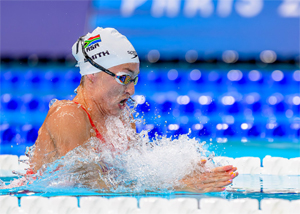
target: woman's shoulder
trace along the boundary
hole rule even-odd
[[[62,101],[57,101],[51,106],[47,116],[44,123],[44,126],[59,151],[59,154],[64,155],[69,151],[80,145],[88,140],[91,136],[91,128],[89,124],[88,118],[86,114],[82,109],[80,105],[71,101],[65,100],[60,100]]]
[[[65,100],[56,100],[51,106],[50,108],[46,119],[51,120],[53,120],[54,118],[55,121],[60,120],[74,120],[74,119],[79,122],[83,120],[86,121],[88,118],[86,113],[82,109],[80,104],[73,102],[75,101]]]

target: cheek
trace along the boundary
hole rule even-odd
[[[122,96],[124,94],[124,90],[123,87],[117,86],[113,86],[107,91],[106,95],[106,99],[110,101],[112,101],[119,100]]]
[[[112,101],[122,95],[123,91],[123,87],[119,84],[112,78],[109,76],[103,76],[102,78],[97,85],[102,86],[97,89],[100,90],[98,94],[101,96],[102,100],[103,101],[107,102]]]

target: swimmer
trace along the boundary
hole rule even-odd
[[[107,143],[106,136],[108,131],[105,122],[108,117],[112,116],[119,117],[126,107],[126,103],[135,92],[135,85],[137,84],[139,71],[139,58],[134,48],[127,38],[112,28],[102,28],[98,27],[91,33],[79,38],[72,47],[72,53],[77,61],[77,65],[80,69],[81,81],[77,89],[77,94],[72,101],[56,101],[51,107],[44,122],[39,131],[30,162],[31,169],[27,174],[34,174],[44,166],[64,156],[69,152],[76,148],[85,144],[90,138],[95,137],[103,144]],[[238,174],[235,167],[231,166],[222,166],[206,172],[190,174],[180,181],[182,185],[173,188],[178,191],[205,192],[214,192],[223,191],[225,186],[229,185]],[[201,167],[205,165],[206,159],[199,163]],[[131,129],[136,132],[135,124],[131,124]],[[103,187],[104,183],[98,184]],[[112,145],[111,149],[115,149]]]

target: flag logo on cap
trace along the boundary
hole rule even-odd
[[[84,44],[84,48],[86,48],[96,43],[101,42],[101,38],[100,35],[96,35],[98,36],[91,37],[87,40],[85,40]]]

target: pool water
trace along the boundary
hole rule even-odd
[[[209,65],[188,65],[187,64],[145,65],[141,68],[139,82],[136,87],[136,92],[133,98],[137,100],[139,117],[146,119],[146,123],[137,124],[137,131],[150,130],[149,136],[154,137],[156,133],[169,136],[188,133],[191,128],[191,137],[196,137],[206,141],[221,142],[230,142],[232,138],[242,145],[248,141],[254,142],[259,140],[259,144],[268,144],[270,149],[273,142],[299,144],[300,128],[300,117],[299,68],[291,65],[280,65],[261,67],[254,65],[235,65],[231,66]],[[1,85],[0,114],[1,120],[0,129],[1,141],[0,154],[9,154],[24,155],[26,146],[31,145],[35,142],[38,130],[45,118],[49,108],[49,103],[53,98],[62,99],[72,99],[75,95],[74,90],[80,82],[80,75],[77,68],[51,64],[43,66],[30,68],[17,65],[1,65],[1,72],[0,79]]]
[[[276,67],[261,67],[254,65],[235,67],[210,66],[204,65],[195,66],[178,64],[174,65],[145,66],[141,68],[140,81],[136,88],[136,93],[133,97],[138,103],[137,112],[146,119],[147,124],[137,124],[137,131],[150,130],[149,137],[154,137],[156,132],[160,135],[175,136],[188,133],[191,128],[190,137],[196,137],[201,142],[205,141],[207,149],[219,156],[225,156],[234,158],[247,156],[263,158],[268,155],[275,157],[293,158],[300,157],[300,146],[299,142],[300,126],[299,107],[300,103],[299,82],[299,70],[294,66],[280,65]],[[8,154],[23,155],[27,146],[32,146],[37,136],[37,132],[43,121],[49,108],[49,101],[54,98],[63,99],[72,99],[75,95],[73,91],[79,83],[80,75],[76,69],[63,66],[51,65],[31,68],[14,66],[1,66],[1,98],[0,113],[1,119],[0,130],[1,139],[0,154]],[[252,198],[260,200],[267,198],[280,198],[290,200],[300,199],[300,195],[292,189],[279,188],[276,179],[290,182],[295,181],[295,191],[299,184],[299,177],[259,176],[259,188],[249,189],[229,189],[221,193],[194,194],[190,193],[155,192],[144,194],[122,194],[138,198],[151,196],[164,198],[191,197],[198,199],[208,197],[217,197],[229,199],[244,198]],[[1,190],[0,195],[15,195],[19,197],[32,195],[48,197],[62,195],[80,196],[95,195],[110,197],[116,197],[121,194],[103,194],[85,189],[50,189],[46,192],[21,192],[17,189]],[[275,193],[264,191],[263,184],[263,179],[270,181],[274,184]],[[14,177],[2,177],[3,182],[10,182]],[[258,179],[241,175],[240,179]]]
[[[281,192],[263,192],[263,188],[257,191],[233,190],[227,190],[223,192],[217,193],[203,193],[203,194],[187,192],[155,192],[134,194],[132,193],[101,193],[90,190],[84,189],[70,188],[68,189],[51,189],[47,192],[32,192],[23,190],[19,191],[18,189],[0,190],[0,195],[8,195],[20,197],[33,196],[53,197],[54,196],[74,196],[78,197],[89,196],[104,196],[108,198],[115,197],[125,196],[130,197],[134,197],[138,199],[145,197],[159,197],[169,199],[176,198],[180,198],[184,197],[200,199],[204,198],[213,197],[228,199],[237,199],[248,198],[255,199],[259,201],[263,199],[271,198],[275,198],[287,200],[300,200],[300,194],[295,192],[285,192],[281,190]],[[18,177],[0,177],[4,182],[8,183]],[[275,179],[279,176],[269,176]],[[294,184],[299,186],[299,175],[298,178],[298,184]]]

